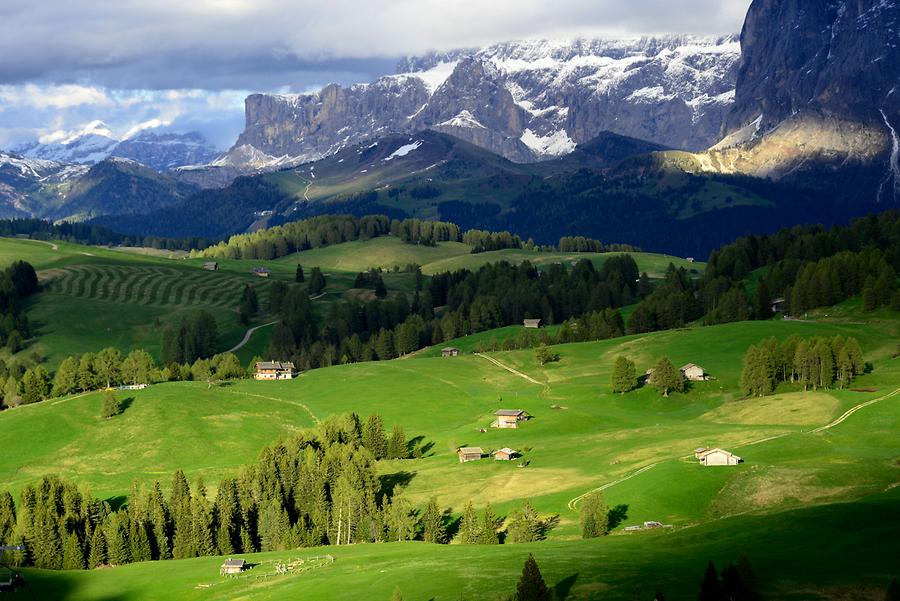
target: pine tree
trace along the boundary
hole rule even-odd
[[[121,410],[121,406],[119,401],[114,392],[108,390],[103,396],[101,415],[102,419],[109,419],[119,414]]]
[[[383,420],[380,415],[376,413],[368,416],[362,430],[362,438],[363,446],[373,453],[376,459],[382,459],[386,457],[388,453],[388,442],[384,432]]]
[[[152,533],[152,542],[154,549],[154,559],[171,559],[171,518],[162,493],[161,487],[159,482],[155,482],[153,489],[149,497],[148,502]]]
[[[521,509],[513,512],[510,517],[507,532],[507,541],[513,543],[522,543],[538,541],[542,539],[544,535],[544,525],[539,515],[528,500],[524,501]]]
[[[45,369],[41,365],[34,368],[26,370],[22,378],[23,402],[27,404],[40,402],[48,397],[50,388],[49,377]]]
[[[106,564],[108,560],[106,538],[101,527],[95,526],[91,540],[90,551],[88,563],[89,568],[94,569]]]
[[[134,562],[139,562],[150,561],[152,557],[151,545],[145,524],[140,520],[136,519],[130,521],[128,542],[129,540],[131,559]]]
[[[764,280],[759,280],[754,297],[754,312],[756,320],[766,320],[772,318],[772,300],[770,295],[768,286]]]
[[[668,397],[670,391],[683,392],[685,385],[683,376],[669,358],[665,357],[659,361],[652,372],[651,379],[652,384],[662,393],[664,397]]]
[[[875,287],[875,278],[870,275],[866,279],[864,284],[862,296],[863,298],[863,307],[865,311],[871,311],[877,308],[878,302]]]
[[[516,588],[516,601],[550,601],[551,595],[543,579],[538,566],[532,554],[529,554],[523,568],[522,574]]]
[[[383,279],[379,273],[375,282],[374,292],[376,297],[380,299],[383,299],[387,297],[387,290]]]
[[[79,570],[84,569],[85,565],[84,549],[82,547],[76,534],[73,532],[68,535],[63,550],[63,570]]]
[[[602,492],[596,491],[589,494],[582,499],[581,514],[582,538],[594,538],[608,534],[609,518],[609,509],[604,499]]]
[[[387,457],[390,459],[406,459],[408,455],[407,444],[404,430],[402,426],[398,424],[394,424],[388,443]]]
[[[295,275],[295,282],[300,283],[304,283],[305,279],[303,268],[301,264],[297,264]]]
[[[713,562],[709,561],[705,571],[698,596],[698,601],[725,601],[722,595],[719,577]]]
[[[432,498],[428,503],[422,515],[423,535],[423,540],[428,543],[444,543],[444,534],[443,517],[438,507],[436,499]]]
[[[636,364],[623,356],[619,356],[616,360],[614,367],[612,378],[612,388],[613,392],[618,392],[622,394],[634,390],[637,386]]]
[[[113,514],[109,529],[109,535],[107,543],[107,552],[109,563],[113,565],[123,565],[131,562],[131,551],[128,539],[127,532],[123,523],[128,518],[123,514]]]
[[[308,289],[310,295],[318,295],[326,288],[326,280],[320,268],[316,266],[312,268],[309,280]]]

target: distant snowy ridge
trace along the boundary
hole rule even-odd
[[[555,158],[606,131],[654,142],[667,147],[701,150],[719,141],[727,115],[732,105],[741,51],[737,35],[714,37],[666,36],[619,40],[527,40],[408,58],[400,62],[397,74],[382,77],[371,83],[343,86],[332,84],[312,93],[286,95],[254,94],[246,99],[246,126],[232,150],[248,145],[271,157],[286,157],[298,164],[326,157],[346,147],[391,133],[409,133],[430,129],[448,133],[521,163]],[[259,169],[259,160],[247,168]],[[284,158],[270,164],[284,164]]]
[[[28,159],[45,160],[66,164],[93,165],[112,156],[130,159],[160,171],[188,164],[204,163],[215,158],[218,154],[201,135],[194,132],[185,134],[158,133],[148,130],[138,132],[135,136],[124,139],[117,139],[103,121],[93,121],[79,131],[63,137],[54,136],[19,146],[12,151]]]

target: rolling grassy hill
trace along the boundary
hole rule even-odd
[[[29,301],[28,316],[35,328],[37,340],[24,353],[38,352],[54,368],[63,357],[114,346],[125,352],[140,347],[159,358],[161,328],[200,307],[213,313],[218,320],[221,350],[230,349],[241,340],[247,327],[240,325],[236,309],[244,285],[256,287],[262,311],[251,325],[260,325],[273,320],[266,312],[269,284],[276,279],[292,283],[298,262],[308,273],[313,266],[319,266],[325,274],[328,285],[316,302],[323,311],[326,304],[350,298],[369,298],[371,290],[354,290],[355,274],[375,266],[390,269],[418,263],[426,275],[465,268],[475,271],[484,264],[503,260],[515,263],[529,260],[540,268],[556,262],[572,263],[586,257],[599,267],[609,254],[541,252],[511,249],[471,254],[470,247],[461,243],[443,242],[434,247],[410,245],[388,236],[364,241],[355,241],[297,253],[272,261],[248,260],[220,260],[218,272],[204,271],[204,259],[189,259],[182,253],[124,248],[107,248],[66,243],[0,238],[0,267],[20,258],[31,262],[38,271],[45,290]],[[633,253],[640,269],[660,278],[670,262],[700,272],[706,265],[664,255]],[[383,277],[390,294],[415,292],[414,274],[388,271]],[[266,351],[271,330],[260,330],[237,354],[244,362]],[[269,267],[272,277],[263,280],[249,273],[257,266]]]
[[[364,241],[356,241],[304,251],[278,259],[273,263],[293,269],[298,262],[305,267],[317,266],[330,271],[359,272],[374,267],[389,269],[397,266],[402,268],[411,263],[420,265],[426,275],[462,269],[476,270],[485,264],[506,261],[515,264],[528,260],[540,268],[561,262],[569,265],[583,258],[589,259],[599,268],[608,256],[614,256],[622,253],[583,253],[539,252],[520,249],[507,249],[471,254],[469,245],[453,242],[442,242],[433,247],[406,244],[395,237],[386,236]],[[705,264],[667,255],[640,252],[632,253],[641,271],[646,271],[651,278],[661,278],[669,264],[700,272],[705,268]]]
[[[648,598],[658,582],[670,599],[693,599],[706,560],[735,561],[742,552],[750,555],[764,588],[776,599],[836,599],[843,590],[882,590],[896,565],[898,522],[900,395],[886,396],[900,387],[900,359],[893,358],[900,320],[888,312],[862,320],[855,312],[850,318],[741,323],[558,346],[562,361],[539,368],[530,350],[490,354],[500,365],[473,354],[451,359],[429,358],[340,366],[312,371],[293,381],[268,383],[245,381],[210,390],[198,383],[170,383],[135,392],[129,407],[115,421],[100,421],[98,394],[18,408],[0,415],[0,433],[16,463],[0,467],[0,484],[15,489],[49,471],[72,478],[104,496],[126,495],[132,480],[167,482],[175,468],[204,478],[212,489],[222,476],[253,460],[261,445],[332,414],[377,412],[433,446],[423,459],[382,462],[382,474],[406,480],[404,494],[419,506],[431,497],[456,514],[469,499],[505,515],[529,498],[542,513],[558,513],[561,519],[547,541],[525,545],[436,547],[422,543],[360,545],[247,556],[256,566],[244,579],[220,580],[215,558],[144,564],[88,573],[26,572],[37,593],[67,600],[141,599],[165,594],[170,599],[332,599],[387,598],[396,584],[412,599],[492,599],[511,590],[525,555],[534,552],[548,580],[565,599],[619,599]],[[787,385],[765,399],[742,399],[736,386],[745,347],[769,336],[783,338],[792,334],[857,336],[874,370],[854,384],[865,391],[800,392]],[[643,369],[665,354],[678,364],[693,360],[717,378],[666,399],[646,387],[624,396],[609,392],[611,364],[618,354],[627,354]],[[600,540],[578,541],[577,504],[580,495],[603,486],[609,505],[626,505],[627,518],[612,537]],[[489,460],[459,465],[454,449],[462,444],[522,449],[527,466]],[[706,445],[727,447],[745,459],[736,468],[701,468],[690,456],[693,448]],[[275,560],[305,559],[332,553],[335,562],[290,576],[262,578]],[[517,429],[480,431],[498,408],[524,408],[535,417]],[[624,534],[621,526],[657,519],[673,529]],[[832,427],[818,431],[855,406],[878,399]]]

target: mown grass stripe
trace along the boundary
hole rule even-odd
[[[142,275],[140,271],[132,269],[130,274],[124,281],[122,286],[120,287],[114,300],[117,302],[127,302],[130,297],[134,285],[140,280]]]

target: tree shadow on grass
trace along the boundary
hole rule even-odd
[[[134,397],[127,397],[122,399],[119,403],[119,409],[118,414],[121,414],[131,407],[134,401]]]
[[[394,473],[381,475],[379,478],[380,488],[378,494],[379,500],[388,497],[392,497],[396,494],[396,489],[407,486],[415,476],[415,472],[400,471]]]
[[[568,597],[578,577],[578,573],[575,573],[558,582],[554,587],[554,599],[557,601],[565,601]]]
[[[105,499],[105,502],[108,503],[112,511],[116,512],[123,508],[127,503],[128,497],[124,495],[119,495]]]
[[[630,507],[626,504],[621,504],[611,508],[608,512],[608,529],[611,531],[627,519],[627,512]]]
[[[431,442],[424,443],[425,437],[421,435],[410,439],[407,443],[407,454],[409,457],[418,458],[429,456],[429,452],[433,449],[435,443]]]
[[[445,534],[448,540],[452,540],[459,531],[462,519],[462,515],[454,518],[451,507],[444,510],[442,517]]]

